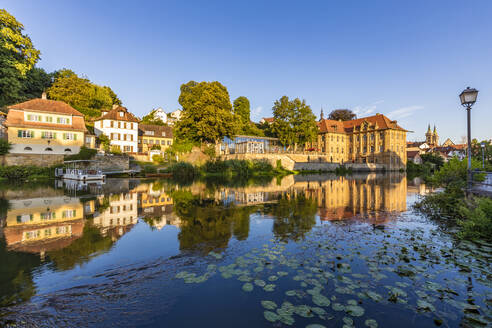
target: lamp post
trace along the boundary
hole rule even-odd
[[[468,179],[468,188],[471,188],[471,181],[472,183],[471,174],[471,121],[470,123],[471,117],[471,108],[476,101],[478,93],[478,90],[468,87],[459,95],[462,106],[466,107],[467,113],[467,137],[468,167],[467,173]]]
[[[485,161],[484,156],[485,146],[485,142],[482,142],[481,144],[482,152],[483,168],[484,170],[485,168]]]

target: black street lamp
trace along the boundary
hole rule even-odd
[[[471,122],[470,124],[471,116],[471,108],[476,101],[478,93],[478,90],[468,87],[459,95],[461,102],[462,106],[466,107],[467,113],[467,138],[468,144],[467,148],[468,156],[468,187],[471,188]]]

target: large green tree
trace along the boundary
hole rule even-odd
[[[305,100],[301,100],[298,98],[291,100],[286,96],[284,96],[275,102],[273,107],[274,121],[271,126],[271,129],[274,135],[278,138],[283,145],[290,146],[297,146],[297,144],[303,144],[314,139],[317,134],[316,118],[309,105],[306,104]]]
[[[335,120],[339,120],[346,121],[356,119],[357,117],[355,113],[348,109],[336,109],[338,110],[334,110],[329,114],[328,119]]]
[[[32,95],[33,87],[40,81],[35,78],[40,77],[40,73],[45,72],[33,67],[40,57],[40,51],[35,49],[29,36],[23,33],[24,26],[5,10],[0,8],[0,107],[23,101],[29,99]],[[33,96],[38,96],[37,90]]]
[[[181,93],[179,97],[179,102],[183,109],[180,120],[176,123],[175,130],[176,139],[189,140],[195,142],[216,142],[227,136],[231,138],[238,132],[239,125],[235,118],[230,100],[229,94],[225,86],[218,82],[199,82],[191,81],[181,86]]]
[[[106,86],[100,86],[93,83],[88,79],[80,77],[72,71],[68,69],[63,69],[55,72],[53,85],[47,91],[48,95],[50,99],[64,101],[81,112],[87,117],[99,117],[102,109],[110,110],[113,104],[121,104],[121,102],[111,88]]]
[[[234,113],[236,117],[239,124],[239,133],[245,135],[263,136],[264,135],[263,131],[256,126],[252,121],[251,123],[250,114],[250,103],[247,97],[241,96],[234,100],[233,105]]]

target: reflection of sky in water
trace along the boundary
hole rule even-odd
[[[10,201],[30,204],[23,207],[14,206],[7,211],[4,238],[6,244],[0,251],[15,259],[24,255],[37,259],[31,266],[17,268],[35,287],[30,303],[10,308],[20,318],[28,320],[45,320],[32,315],[34,304],[39,303],[42,314],[48,303],[74,324],[101,326],[116,323],[125,326],[203,326],[268,327],[273,325],[264,319],[261,300],[273,300],[280,305],[286,298],[286,290],[298,290],[304,296],[292,303],[312,305],[309,293],[293,277],[313,266],[334,275],[323,284],[326,297],[337,296],[330,302],[343,304],[352,299],[360,300],[365,312],[363,317],[352,317],[358,327],[364,325],[364,319],[375,318],[381,326],[429,326],[436,315],[423,311],[415,315],[415,302],[423,296],[415,294],[430,279],[458,292],[454,297],[459,307],[466,297],[473,297],[475,303],[484,308],[483,297],[492,290],[482,280],[484,267],[472,267],[472,273],[459,273],[459,267],[445,262],[449,257],[440,257],[442,247],[445,254],[455,247],[448,236],[438,230],[435,224],[411,211],[411,206],[420,194],[427,192],[425,186],[414,180],[408,182],[401,174],[381,176],[372,174],[349,177],[323,176],[291,176],[259,186],[216,186],[212,189],[201,183],[185,186],[169,185],[165,181],[145,182],[118,180],[97,188],[76,188],[80,201],[57,208],[56,201],[51,203],[50,212],[56,212],[55,218],[46,221],[46,209],[35,206],[44,200],[62,198],[64,191],[51,189],[10,193]],[[260,261],[262,248],[271,249],[280,245],[285,248],[281,253],[298,264],[296,268],[268,259],[276,268],[253,274],[256,264],[250,263],[242,268],[263,280],[283,269],[289,274],[276,280],[274,291],[266,292],[257,286],[249,293],[242,291],[238,275],[226,280],[216,268],[202,283],[188,284],[174,277],[180,272],[191,272],[199,276],[206,273],[210,264],[224,266],[235,262],[238,258],[253,254],[255,261]],[[53,236],[44,232],[46,226],[65,226],[72,223],[60,214],[76,207],[83,208],[83,234],[72,236],[69,243],[58,249],[43,250],[43,245],[53,245]],[[339,293],[336,288],[347,286],[344,276],[387,298],[389,285],[406,291],[408,305],[393,302],[377,303],[357,295]],[[440,317],[450,326],[457,326],[462,317],[455,304],[437,301],[435,295],[428,299],[439,309]],[[313,322],[341,326],[345,311],[338,312],[326,307],[330,321],[295,316],[295,326],[303,326]],[[13,281],[14,273],[0,276],[1,293],[21,293]],[[379,282],[367,272],[367,263],[376,263],[381,273],[388,277]],[[398,276],[395,271],[411,268],[416,278]],[[468,276],[472,277],[473,293],[466,296],[465,283]],[[341,272],[340,262],[350,264],[351,272]],[[37,236],[36,230],[40,231],[38,240],[20,240],[25,236]],[[217,259],[207,254],[211,251],[224,256]],[[490,272],[490,263],[486,263],[485,272]],[[354,278],[353,273],[367,276]],[[426,243],[427,254],[420,243]],[[86,312],[98,311],[88,317]],[[33,219],[21,219],[29,214]]]

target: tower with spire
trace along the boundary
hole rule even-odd
[[[434,124],[434,128],[432,132],[431,128],[429,123],[427,131],[425,135],[426,139],[426,143],[431,147],[437,147],[439,144],[439,136],[438,136],[436,127]]]
[[[324,119],[324,114],[323,109],[321,106],[320,120],[318,121],[323,121]]]

